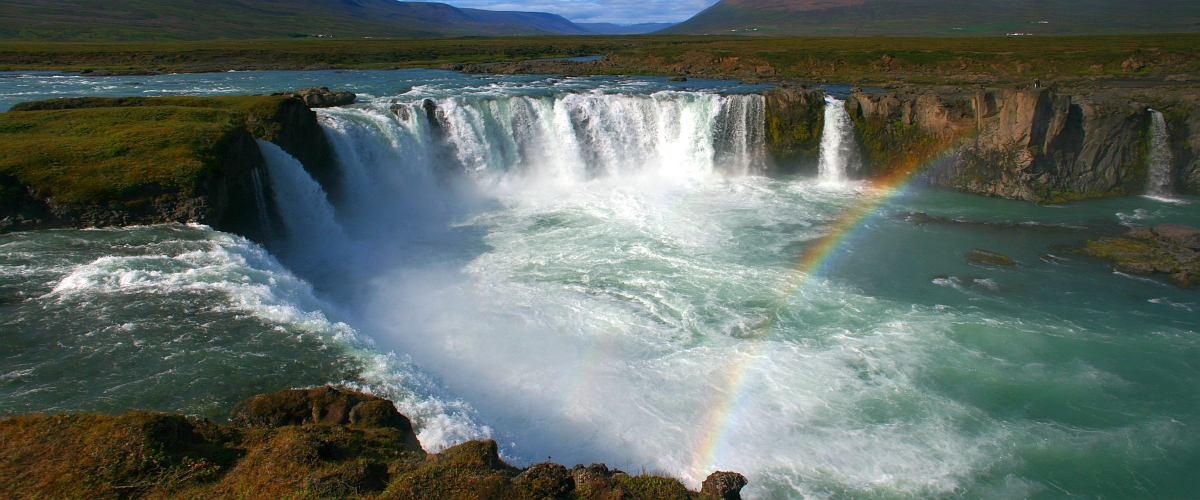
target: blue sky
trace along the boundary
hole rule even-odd
[[[454,6],[498,10],[534,11],[555,13],[577,22],[609,22],[627,24],[649,22],[678,22],[686,19],[717,2],[717,0],[441,0]]]

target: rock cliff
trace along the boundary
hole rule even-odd
[[[257,199],[271,205],[271,197],[258,191],[269,186],[265,166],[255,138],[272,141],[301,161],[309,172],[330,190],[337,178],[333,155],[314,114],[300,99],[286,96],[247,96],[239,97],[88,98],[48,100],[19,104],[0,116],[0,232],[61,227],[95,227],[172,222],[202,223],[257,239],[264,236],[265,223],[258,219]]]
[[[1106,91],[1087,94],[1062,94],[1051,88],[963,91],[933,87],[884,93],[855,92],[845,104],[868,162],[867,175],[881,175],[922,164],[921,178],[931,186],[1040,203],[1095,197],[1144,193],[1149,161],[1150,108],[1159,109],[1167,118],[1174,163],[1172,167],[1176,192],[1200,194],[1200,114],[1194,112],[1197,101],[1195,93],[1163,91]]]
[[[780,85],[763,93],[766,105],[765,130],[768,149],[777,168],[785,172],[815,169],[824,121],[825,93],[820,90],[812,90],[805,87]]]

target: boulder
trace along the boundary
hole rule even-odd
[[[963,257],[968,261],[972,263],[978,264],[998,266],[1015,266],[1017,263],[1010,258],[1002,254],[992,252],[980,249],[975,249]]]
[[[271,428],[294,425],[342,425],[357,429],[388,428],[399,431],[406,446],[415,451],[422,450],[409,419],[398,412],[392,402],[372,395],[325,386],[311,389],[289,390],[256,396],[238,403],[231,412],[230,421],[235,425],[245,427],[266,427]]]
[[[565,466],[547,462],[532,465],[511,481],[530,497],[535,498],[544,498],[561,499],[570,498],[570,494],[575,488],[575,481],[573,475]]]
[[[295,91],[283,93],[283,95],[290,95],[302,99],[309,108],[320,108],[340,106],[352,104],[355,102],[357,95],[351,92],[343,91],[335,92],[324,86],[300,89]]]
[[[740,491],[747,483],[746,478],[740,474],[735,472],[715,471],[706,478],[702,483],[701,498],[721,500],[741,500]]]
[[[1153,232],[1164,239],[1181,246],[1192,249],[1200,249],[1200,229],[1193,227],[1177,224],[1166,223],[1155,226]]]
[[[669,82],[685,82],[689,80],[686,77],[682,76],[674,76],[669,78],[668,79]]]

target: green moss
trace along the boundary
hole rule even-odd
[[[688,500],[695,497],[693,493],[688,490],[676,479],[652,475],[623,476],[618,480],[628,487],[634,498],[652,500]]]
[[[942,152],[946,146],[945,141],[940,141],[924,133],[918,126],[906,125],[899,121],[888,122],[886,118],[881,116],[864,117],[856,113],[851,113],[851,118],[855,125],[856,138],[866,157],[866,168],[868,176],[886,175],[897,169],[908,168]]]
[[[14,110],[0,115],[0,173],[8,174],[32,189],[38,198],[52,198],[57,205],[103,205],[130,208],[196,196],[206,181],[222,173],[222,152],[249,133],[270,140],[280,125],[259,117],[272,117],[289,98],[262,96],[209,98],[182,97],[105,99],[93,98],[52,100],[18,106]]]

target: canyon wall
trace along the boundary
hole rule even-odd
[[[1200,105],[1196,92],[1163,89],[1106,90],[1087,94],[1065,94],[1050,88],[960,90],[951,88],[927,87],[884,92],[853,92],[844,104],[855,125],[857,139],[866,160],[863,171],[870,178],[915,170],[921,181],[935,187],[1034,202],[1055,202],[1094,197],[1142,194],[1145,189],[1149,160],[1150,108],[1162,112],[1167,121],[1172,155],[1172,182],[1175,193],[1200,195],[1200,113],[1194,112]],[[813,99],[782,99],[769,96],[795,94],[795,89],[768,90],[768,138],[773,139],[773,123],[787,124],[785,130],[820,130],[818,106],[824,103]],[[815,158],[816,152],[802,147],[803,141],[770,141],[768,145],[778,161],[795,162],[797,153]]]

